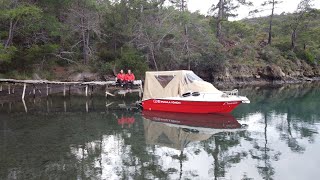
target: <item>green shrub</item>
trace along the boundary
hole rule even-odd
[[[50,54],[55,53],[57,52],[60,46],[57,44],[52,44],[48,43],[44,45],[33,45],[28,49],[25,50],[26,54],[25,55],[25,60],[31,63],[38,63],[41,61],[43,61],[44,57],[50,57]]]
[[[96,71],[101,74],[113,74],[113,68],[115,64],[115,62],[99,62],[95,64],[95,71]]]
[[[284,58],[281,56],[281,52],[276,48],[270,46],[266,46],[265,48],[261,50],[260,55],[261,59],[262,59],[269,62],[275,63]]]
[[[115,69],[116,73],[121,69],[122,69],[126,72],[129,68],[134,73],[137,79],[143,77],[145,73],[148,69],[148,65],[145,61],[145,59],[141,53],[132,47],[124,47],[121,54],[119,54],[119,57],[112,60],[108,58],[107,62],[105,61],[99,61],[95,62],[94,67],[94,71],[95,71],[101,74],[112,74]]]
[[[284,52],[284,57],[287,59],[292,60],[296,60],[297,58],[297,56],[295,52],[291,51],[288,51]]]
[[[242,56],[244,51],[246,51],[242,48],[240,47],[236,47],[232,49],[231,52],[233,56]]]
[[[131,69],[133,71],[137,78],[142,78],[147,70],[148,70],[148,65],[145,61],[145,59],[142,54],[138,52],[138,51],[131,47],[127,47],[125,48],[124,48],[120,58],[118,59],[116,59],[116,70],[122,69],[125,70]]]
[[[305,55],[307,62],[311,63],[315,63],[315,57],[310,51],[306,50],[305,53]]]
[[[313,64],[317,62],[315,62],[316,58],[315,56],[311,51],[307,50],[300,50],[302,51],[298,51],[297,54],[298,58],[299,58],[306,61],[307,62]]]
[[[8,78],[19,79],[31,79],[31,75],[32,76],[29,71],[29,73],[24,72],[20,72],[16,70],[14,70],[9,72],[6,74],[7,79]]]
[[[4,47],[0,42],[0,63],[3,62],[10,62],[13,57],[15,54],[17,50],[17,48],[13,46],[11,46],[6,49]]]
[[[288,41],[282,40],[282,41],[275,43],[274,46],[275,47],[281,51],[283,52],[288,51],[290,51],[291,47],[290,42]]]
[[[320,50],[318,49],[316,50],[314,50],[315,62],[317,64],[319,64],[320,62]]]

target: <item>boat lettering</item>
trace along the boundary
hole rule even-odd
[[[153,103],[158,104],[181,104],[181,102],[177,101],[163,100],[153,100]]]
[[[227,105],[238,104],[238,102],[226,102],[222,105]]]

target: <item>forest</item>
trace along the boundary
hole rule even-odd
[[[226,81],[260,79],[276,80],[281,79],[291,79],[305,77],[320,77],[320,10],[313,7],[313,0],[301,0],[294,12],[290,13],[274,14],[274,9],[282,2],[276,0],[266,1],[262,4],[257,4],[244,0],[212,0],[212,5],[208,15],[203,15],[198,12],[189,12],[188,7],[188,1],[184,0],[0,0],[0,78],[8,78],[27,79],[31,78],[54,79],[65,79],[77,73],[93,73],[101,79],[105,79],[112,76],[121,69],[132,69],[138,78],[142,78],[145,71],[150,70],[162,70],[191,69],[205,79],[213,81]],[[236,11],[240,6],[247,6],[258,7],[251,14],[267,11],[271,15],[264,17],[248,18],[231,22],[230,18],[237,16]]]

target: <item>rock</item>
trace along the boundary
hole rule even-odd
[[[268,65],[259,69],[258,70],[258,74],[263,78],[270,80],[282,80],[285,75],[285,74],[279,66],[275,65]]]
[[[101,79],[98,73],[92,73],[84,72],[86,73],[82,73],[83,81],[97,81],[101,80]]]
[[[84,73],[76,73],[69,76],[68,80],[71,81],[97,81],[101,80],[101,79],[98,73],[82,72]]]
[[[253,73],[254,75],[253,69],[255,68],[247,65],[233,65],[232,67],[232,71],[231,71],[233,78],[244,81],[247,80],[254,78]]]
[[[312,67],[307,63],[304,61],[301,62],[301,67],[303,75],[307,77],[313,77],[315,74]]]
[[[71,81],[77,82],[78,81],[83,81],[82,74],[80,73],[75,73],[77,74],[73,74],[69,76],[68,80]]]
[[[301,62],[298,58],[295,62],[298,67],[302,66],[301,65]]]
[[[294,62],[288,62],[281,64],[281,66],[274,64],[270,64],[268,65],[260,62],[259,66],[255,64],[227,64],[223,67],[218,68],[211,72],[205,71],[199,72],[195,72],[202,77],[208,78],[206,80],[213,82],[220,83],[263,83],[269,81],[273,81],[281,83],[287,82],[310,81],[310,78],[320,77],[320,66],[316,65],[311,65],[302,60],[297,60]],[[208,79],[212,76],[213,78]]]
[[[319,77],[320,77],[320,68],[314,67],[313,68],[314,76]]]
[[[105,75],[103,76],[104,80],[111,81],[113,81],[117,78],[115,76],[111,75]]]
[[[311,70],[307,70],[303,72],[303,75],[307,77],[313,77],[314,76],[314,72]]]
[[[228,67],[223,67],[225,68],[221,68],[218,72],[212,73],[213,78],[214,82],[233,82],[234,80],[232,74],[231,76],[231,72],[230,72]]]

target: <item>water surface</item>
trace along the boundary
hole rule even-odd
[[[15,102],[0,104],[0,179],[318,179],[320,163],[320,140],[319,136],[320,120],[320,84],[315,84],[239,88],[240,92],[247,95],[252,103],[248,105],[242,105],[230,115],[210,115],[206,117],[194,115],[180,115],[169,113],[142,113],[133,107],[133,103],[140,98],[132,95],[126,98],[108,99],[101,96],[96,96],[87,99],[81,96],[75,96],[64,98],[58,95],[48,98],[27,99],[25,103]]]

